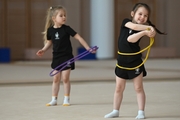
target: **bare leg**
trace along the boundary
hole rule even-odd
[[[119,116],[119,111],[120,107],[123,97],[123,93],[125,88],[126,82],[126,80],[118,77],[116,75],[116,86],[114,94],[114,99],[113,108],[114,110],[110,113],[104,116],[106,118],[120,117]]]
[[[47,103],[46,106],[52,106],[57,105],[57,100],[58,94],[60,87],[60,80],[61,72],[57,74],[53,77],[52,90],[52,98],[51,102]],[[55,72],[56,72],[56,71],[55,70]]]
[[[123,98],[123,93],[125,88],[126,82],[126,80],[118,77],[116,75],[116,86],[114,96],[114,105],[113,106],[115,110],[119,110],[120,108],[121,103]]]
[[[144,119],[145,117],[144,113],[145,105],[146,98],[143,86],[143,81],[142,83],[143,79],[143,74],[141,73],[140,75],[133,79],[134,85],[135,90],[137,95],[138,108],[139,108],[138,114],[136,118],[137,119]]]
[[[70,97],[69,99],[71,87],[70,80],[69,81],[71,69],[67,69],[69,70],[62,71],[62,77],[64,89],[64,99],[63,106],[68,106],[71,104],[69,103],[70,101],[69,102]]]
[[[59,91],[60,87],[60,82],[61,72],[57,74],[53,77],[52,90],[52,96],[58,96]]]

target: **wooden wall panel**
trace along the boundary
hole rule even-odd
[[[51,5],[48,5],[52,3],[51,0],[4,0],[0,0],[0,16],[1,14],[2,18],[0,21],[0,47],[6,47],[10,48],[11,52],[11,59],[14,60],[21,60],[25,59],[25,53],[26,49],[36,47],[34,48],[39,48],[43,46],[43,42],[41,32],[43,31],[44,27],[46,10]]]
[[[25,45],[27,45],[26,49],[31,49],[36,48],[41,49],[39,48],[43,47],[43,41],[42,37],[43,38],[41,33],[42,33],[44,29],[45,19],[47,8],[51,5],[49,5],[51,2],[51,0],[32,0],[28,2],[29,9],[26,11],[28,11],[28,15],[29,17],[27,21],[28,24],[27,24],[29,32],[28,31],[28,36],[27,41],[29,42]]]
[[[6,27],[7,19],[6,21],[7,18],[6,11],[7,13],[6,9],[7,7],[6,0],[0,0],[0,14],[1,18],[0,21],[0,47],[7,47],[6,38],[5,31],[6,33]]]
[[[30,22],[31,20],[31,31],[30,35],[32,40],[31,39],[31,43],[30,48],[41,48],[43,45],[43,39],[42,39],[43,37],[41,33],[44,31],[45,19],[47,8],[50,6],[48,1],[40,0],[39,1],[33,0],[31,3],[31,8],[30,12],[31,12],[30,14],[31,18]]]
[[[11,50],[11,58],[16,59],[22,59],[23,57],[25,46],[26,41],[26,37],[24,37],[28,34],[26,32],[27,28],[25,24],[26,22],[26,18],[25,20],[26,14],[25,8],[26,6],[26,1],[22,0],[15,0],[17,1],[12,0],[8,0],[7,3],[7,26],[6,24],[7,30],[7,34],[6,32],[7,38],[7,42],[8,46]]]
[[[59,4],[64,6],[67,10],[68,17],[67,18],[67,24],[73,28],[90,44],[90,23],[89,19],[90,16],[89,9],[90,11],[89,0],[77,0],[72,2],[72,0],[0,0],[0,47],[9,47],[11,50],[11,56],[12,60],[21,60],[25,59],[25,53],[26,49],[33,49],[42,48],[43,44],[42,34],[41,33],[44,29],[46,11],[48,7]],[[163,31],[164,28],[169,31],[176,30],[175,27],[178,27],[174,21],[174,20],[178,21],[178,19],[172,19],[172,13],[178,9],[178,0],[174,0],[176,3],[172,2],[169,6],[167,0],[157,0],[159,1],[153,0],[115,0],[115,40],[114,42],[115,46],[114,55],[116,58],[117,52],[117,46],[116,46],[120,30],[120,26],[122,21],[125,17],[130,17],[130,13],[134,4],[137,2],[144,2],[148,4],[151,8],[152,12],[151,16],[151,20],[155,25],[157,21],[157,23],[161,25],[160,31],[161,30]],[[155,41],[153,47],[166,46],[166,47],[170,46],[171,47],[176,46],[176,49],[179,49],[176,44],[175,46],[177,35],[175,31],[173,35],[169,32],[168,36],[162,38],[161,42]],[[77,48],[81,46],[78,42],[73,39],[72,38],[72,42],[75,56],[77,53]],[[150,41],[146,40],[141,41],[141,46],[144,47]],[[161,11],[158,10],[160,6]],[[174,26],[170,25],[173,24]],[[176,7],[173,6],[176,5]],[[157,26],[159,29],[158,25]]]
[[[3,16],[3,4],[2,6],[3,2],[4,1],[0,1],[0,18],[1,16],[0,23],[0,47],[3,46],[3,37],[2,33],[3,31],[3,18],[2,20]]]

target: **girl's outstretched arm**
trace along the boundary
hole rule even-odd
[[[78,34],[77,34],[73,37],[80,42],[83,47],[87,50],[91,49],[90,48],[89,46],[83,38]]]
[[[150,29],[151,31],[155,31],[153,27],[148,25],[137,24],[132,22],[127,22],[125,25],[125,27],[132,29],[132,30],[141,31]]]
[[[36,53],[37,56],[41,57],[44,53],[46,51],[47,51],[52,44],[52,41],[51,40],[47,40],[43,48]]]
[[[137,42],[140,38],[146,35],[146,36],[151,37],[155,37],[156,33],[155,31],[147,30],[143,30],[145,31],[141,31],[137,33],[135,33],[129,36],[127,39],[128,42],[133,43]]]

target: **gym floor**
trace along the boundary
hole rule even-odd
[[[117,60],[100,60],[88,61],[90,60],[82,61],[81,60],[76,62],[76,69],[71,74],[71,96],[70,100],[71,106],[66,107],[62,106],[63,98],[63,87],[61,84],[58,100],[58,105],[50,107],[45,106],[51,99],[51,88],[52,78],[48,75],[51,70],[50,67],[50,61],[19,61],[6,64],[0,64],[0,119],[3,120],[105,120],[104,115],[112,111],[113,107],[113,97],[115,86],[115,81],[114,68]],[[144,86],[147,98],[146,103],[146,108],[145,110],[146,118],[150,120],[180,120],[180,72],[180,59],[149,59],[145,64],[148,74],[148,76],[144,78]],[[134,90],[132,81],[127,81],[126,87],[119,117],[112,119],[130,120],[134,120],[138,110],[135,91]]]

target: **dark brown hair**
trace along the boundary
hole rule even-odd
[[[150,20],[151,9],[150,8],[147,4],[143,3],[136,3],[133,8],[132,10],[135,14],[136,12],[137,11],[139,7],[143,7],[146,8],[149,14],[148,17],[147,22],[150,26],[154,27],[157,32],[157,33],[166,35],[167,33],[162,32],[156,28],[157,27],[153,24],[152,23]]]

